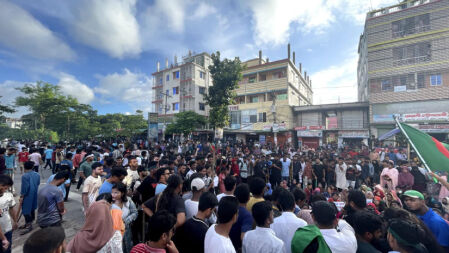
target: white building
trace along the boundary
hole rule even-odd
[[[24,123],[21,119],[11,118],[6,118],[5,122],[6,124],[9,128],[20,129]]]
[[[208,67],[212,62],[210,55],[206,53],[194,54],[190,53],[183,58],[181,63],[177,63],[177,56],[174,57],[174,63],[169,65],[167,58],[164,69],[160,69],[159,61],[157,64],[157,72],[153,73],[153,99],[152,103],[155,105],[154,110],[158,113],[159,123],[170,122],[173,120],[173,116],[177,113],[185,111],[193,111],[201,115],[208,116],[208,106],[206,106],[203,94],[207,94],[208,88],[212,83]]]

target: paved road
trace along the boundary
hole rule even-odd
[[[65,204],[67,211],[63,218],[63,226],[65,230],[66,236],[66,241],[68,244],[69,241],[84,224],[84,216],[81,210],[82,205],[81,200],[81,192],[76,191],[76,185],[72,185],[68,200]],[[30,234],[39,229],[38,225],[34,223],[33,226],[33,231],[25,235],[21,236],[19,231],[13,231],[12,253],[16,253],[22,252],[23,245]],[[20,172],[16,172],[14,176],[14,186],[16,193],[16,200],[17,204],[20,194],[21,180],[21,176]],[[41,185],[44,185],[51,174],[51,170],[48,169],[40,172],[41,176]],[[24,223],[24,219],[22,215],[19,225],[20,226]]]

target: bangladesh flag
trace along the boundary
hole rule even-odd
[[[449,172],[449,145],[445,143],[440,142],[433,137],[423,132],[404,123],[399,123],[400,127],[404,134],[408,136],[410,144],[415,147],[415,151],[419,153],[424,160],[428,166],[430,170],[435,171],[445,171]]]

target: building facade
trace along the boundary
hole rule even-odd
[[[208,87],[212,85],[212,81],[208,67],[212,62],[210,55],[206,53],[194,54],[190,52],[187,56],[183,57],[182,62],[178,63],[175,55],[173,64],[169,65],[168,60],[166,60],[164,69],[160,69],[159,61],[157,64],[157,71],[152,74],[153,78],[153,97],[154,111],[158,113],[159,129],[162,129],[165,124],[173,121],[173,116],[177,113],[185,111],[193,111],[204,116],[208,116],[208,107],[205,102],[203,95],[208,93]]]
[[[367,13],[364,32],[361,36],[359,44],[358,85],[359,101],[369,101],[371,133],[378,137],[394,128],[395,126],[393,117],[397,116],[421,129],[425,130],[440,139],[446,139],[449,128],[449,0],[408,0],[395,5]]]
[[[357,102],[355,103],[349,103],[329,104],[305,106],[298,106],[294,108],[296,128],[295,126],[296,141],[299,147],[303,147],[316,148],[323,145],[330,144],[337,144],[339,148],[348,145],[353,145],[360,146],[361,144],[368,145],[368,140],[370,136],[369,131],[369,123],[368,119],[369,111],[369,104],[366,102]]]
[[[293,58],[290,57],[290,45],[288,45],[288,58],[272,62],[262,59],[262,52],[259,50],[259,58],[248,60],[242,64],[246,66],[243,72],[243,77],[236,92],[236,104],[229,107],[230,111],[231,120],[229,128],[225,129],[225,137],[248,141],[257,141],[261,143],[265,143],[269,142],[281,144],[292,141],[292,129],[296,126],[293,117],[293,106],[308,105],[312,104],[312,83],[306,72],[302,72],[302,68],[301,63],[296,67],[295,56],[295,52],[293,52]],[[276,140],[274,137],[276,132]]]

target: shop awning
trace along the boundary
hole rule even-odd
[[[400,132],[400,129],[396,128],[384,134],[378,138],[380,142],[381,141],[387,139],[395,135]]]

